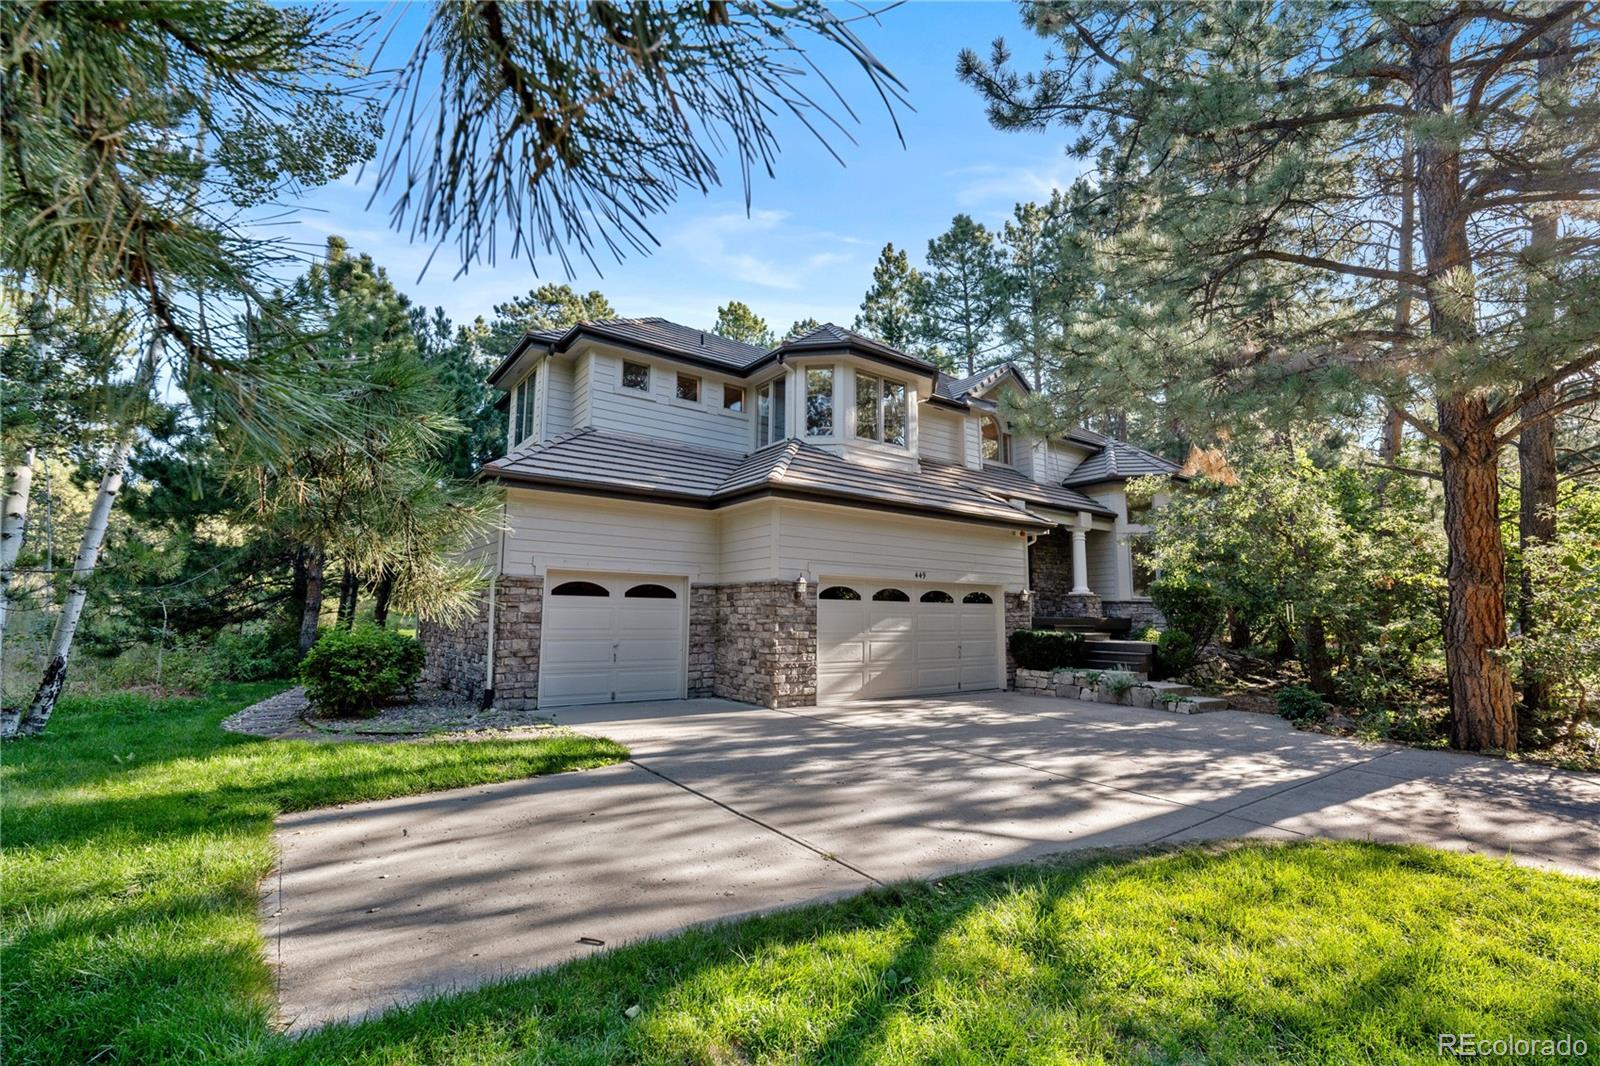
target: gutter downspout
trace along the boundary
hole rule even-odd
[[[504,543],[506,531],[506,503],[502,501],[502,519],[496,549],[496,564],[489,591],[487,610],[487,627],[485,681],[481,705],[484,710],[490,708],[494,702],[496,678],[495,669],[495,652],[497,621],[497,596],[498,584],[503,572]]]

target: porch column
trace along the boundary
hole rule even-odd
[[[1073,586],[1071,595],[1088,595],[1093,593],[1087,584],[1086,529],[1082,528],[1071,529],[1072,545]]]

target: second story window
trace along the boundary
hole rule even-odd
[[[622,376],[621,383],[624,388],[646,392],[650,390],[650,367],[646,364],[624,360],[622,368]]]
[[[743,412],[745,408],[745,389],[740,386],[725,384],[723,388],[723,409],[734,412]]]
[[[860,438],[903,447],[907,444],[907,386],[901,382],[884,380],[873,375],[857,372],[856,377],[856,435]]]
[[[786,439],[786,378],[781,376],[773,381],[759,387],[756,394],[756,446],[761,447]]]
[[[832,367],[809,368],[805,372],[806,391],[805,396],[805,431],[807,436],[823,437],[832,435],[834,422],[833,404],[834,394],[834,373]]]
[[[676,380],[676,397],[681,400],[698,403],[700,398],[700,378],[684,373],[678,373]]]
[[[1011,464],[1011,436],[1002,429],[998,420],[991,416],[984,416],[981,425],[981,456],[986,461]]]
[[[533,436],[536,392],[536,375],[530,374],[515,390],[510,408],[511,447],[518,447]]]

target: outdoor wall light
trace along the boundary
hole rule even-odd
[[[802,600],[805,598],[807,589],[807,582],[805,574],[802,572],[797,577],[795,584],[795,594],[797,599]]]

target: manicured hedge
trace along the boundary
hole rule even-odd
[[[1017,630],[1009,638],[1009,649],[1017,665],[1023,669],[1051,670],[1081,667],[1085,658],[1084,639],[1079,633],[1068,630]]]
[[[300,666],[300,677],[313,710],[328,717],[369,717],[377,714],[383,706],[413,689],[425,660],[419,641],[384,629],[363,625],[351,629],[335,628],[320,635]]]

